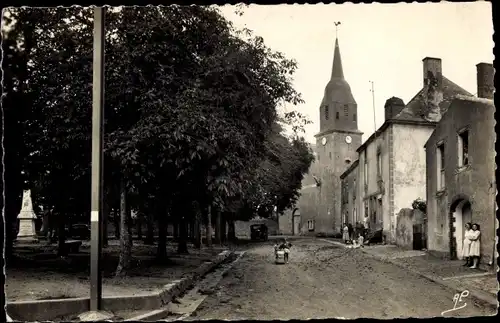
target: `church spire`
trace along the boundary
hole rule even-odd
[[[355,132],[359,131],[357,128],[357,104],[354,98],[350,87],[344,76],[339,44],[338,36],[336,35],[335,44],[331,74],[331,78],[325,88],[323,99],[320,108],[320,133],[327,131],[351,131]],[[341,22],[335,22],[336,32],[338,35],[338,27]]]
[[[335,46],[333,62],[332,69],[331,79],[339,78],[340,79],[344,79],[343,69],[342,64],[341,56],[338,42],[338,38],[336,38],[335,42]]]

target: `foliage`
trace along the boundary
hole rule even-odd
[[[310,148],[298,134],[309,121],[297,111],[289,111],[280,117],[277,107],[302,103],[302,99],[292,86],[292,77],[297,67],[296,62],[267,47],[262,38],[236,30],[215,8],[170,6],[166,7],[126,7],[119,11],[108,11],[106,18],[105,75],[105,145],[104,176],[110,205],[117,208],[120,190],[117,183],[126,182],[130,208],[162,217],[170,210],[174,218],[190,219],[192,212],[183,213],[180,206],[197,204],[200,209],[210,204],[239,218],[250,218],[257,212],[267,214],[276,206],[280,212],[296,203],[302,178],[312,160]],[[90,191],[93,9],[72,8],[22,8],[10,9],[9,31],[3,45],[4,90],[7,94],[4,100],[6,118],[13,126],[9,129],[6,150],[14,162],[8,165],[13,172],[9,181],[21,187],[23,180],[33,191],[34,201],[64,214],[89,213]],[[292,127],[293,139],[283,135],[280,123]]]
[[[426,213],[426,209],[427,205],[426,206],[426,201],[420,198],[418,198],[412,202],[412,208],[418,210],[423,211],[421,212]]]

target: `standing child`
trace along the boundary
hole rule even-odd
[[[349,229],[347,223],[344,223],[343,232],[343,237],[344,243],[346,243],[347,244],[349,240]]]
[[[358,238],[358,242],[361,248],[364,248],[364,238],[362,234],[360,234]]]

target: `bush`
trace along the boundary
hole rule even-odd
[[[412,202],[412,208],[418,210],[423,211],[421,212],[426,213],[426,201],[420,198],[418,198]]]

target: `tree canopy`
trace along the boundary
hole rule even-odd
[[[294,205],[299,195],[301,182],[313,159],[309,146],[300,135],[301,127],[309,121],[295,110],[280,115],[277,108],[283,104],[296,105],[303,102],[299,93],[294,89],[292,77],[297,67],[296,62],[267,47],[262,38],[245,31],[238,31],[214,8],[191,6],[170,6],[166,7],[125,7],[120,10],[108,10],[106,18],[105,71],[105,182],[115,204],[120,190],[119,183],[124,182],[130,197],[130,207],[146,213],[184,199],[187,205],[212,205],[220,210],[230,212],[235,218],[248,219],[257,213],[267,215],[276,207],[279,213]],[[35,201],[66,214],[88,214],[90,202],[93,12],[90,8],[66,8],[17,8],[6,11],[3,47],[5,138],[5,157],[11,159],[5,169],[13,171],[6,183],[10,194],[5,202],[11,206],[9,220],[17,216],[15,204],[23,186],[32,189]],[[291,136],[284,135],[282,125],[290,126],[293,131]]]

